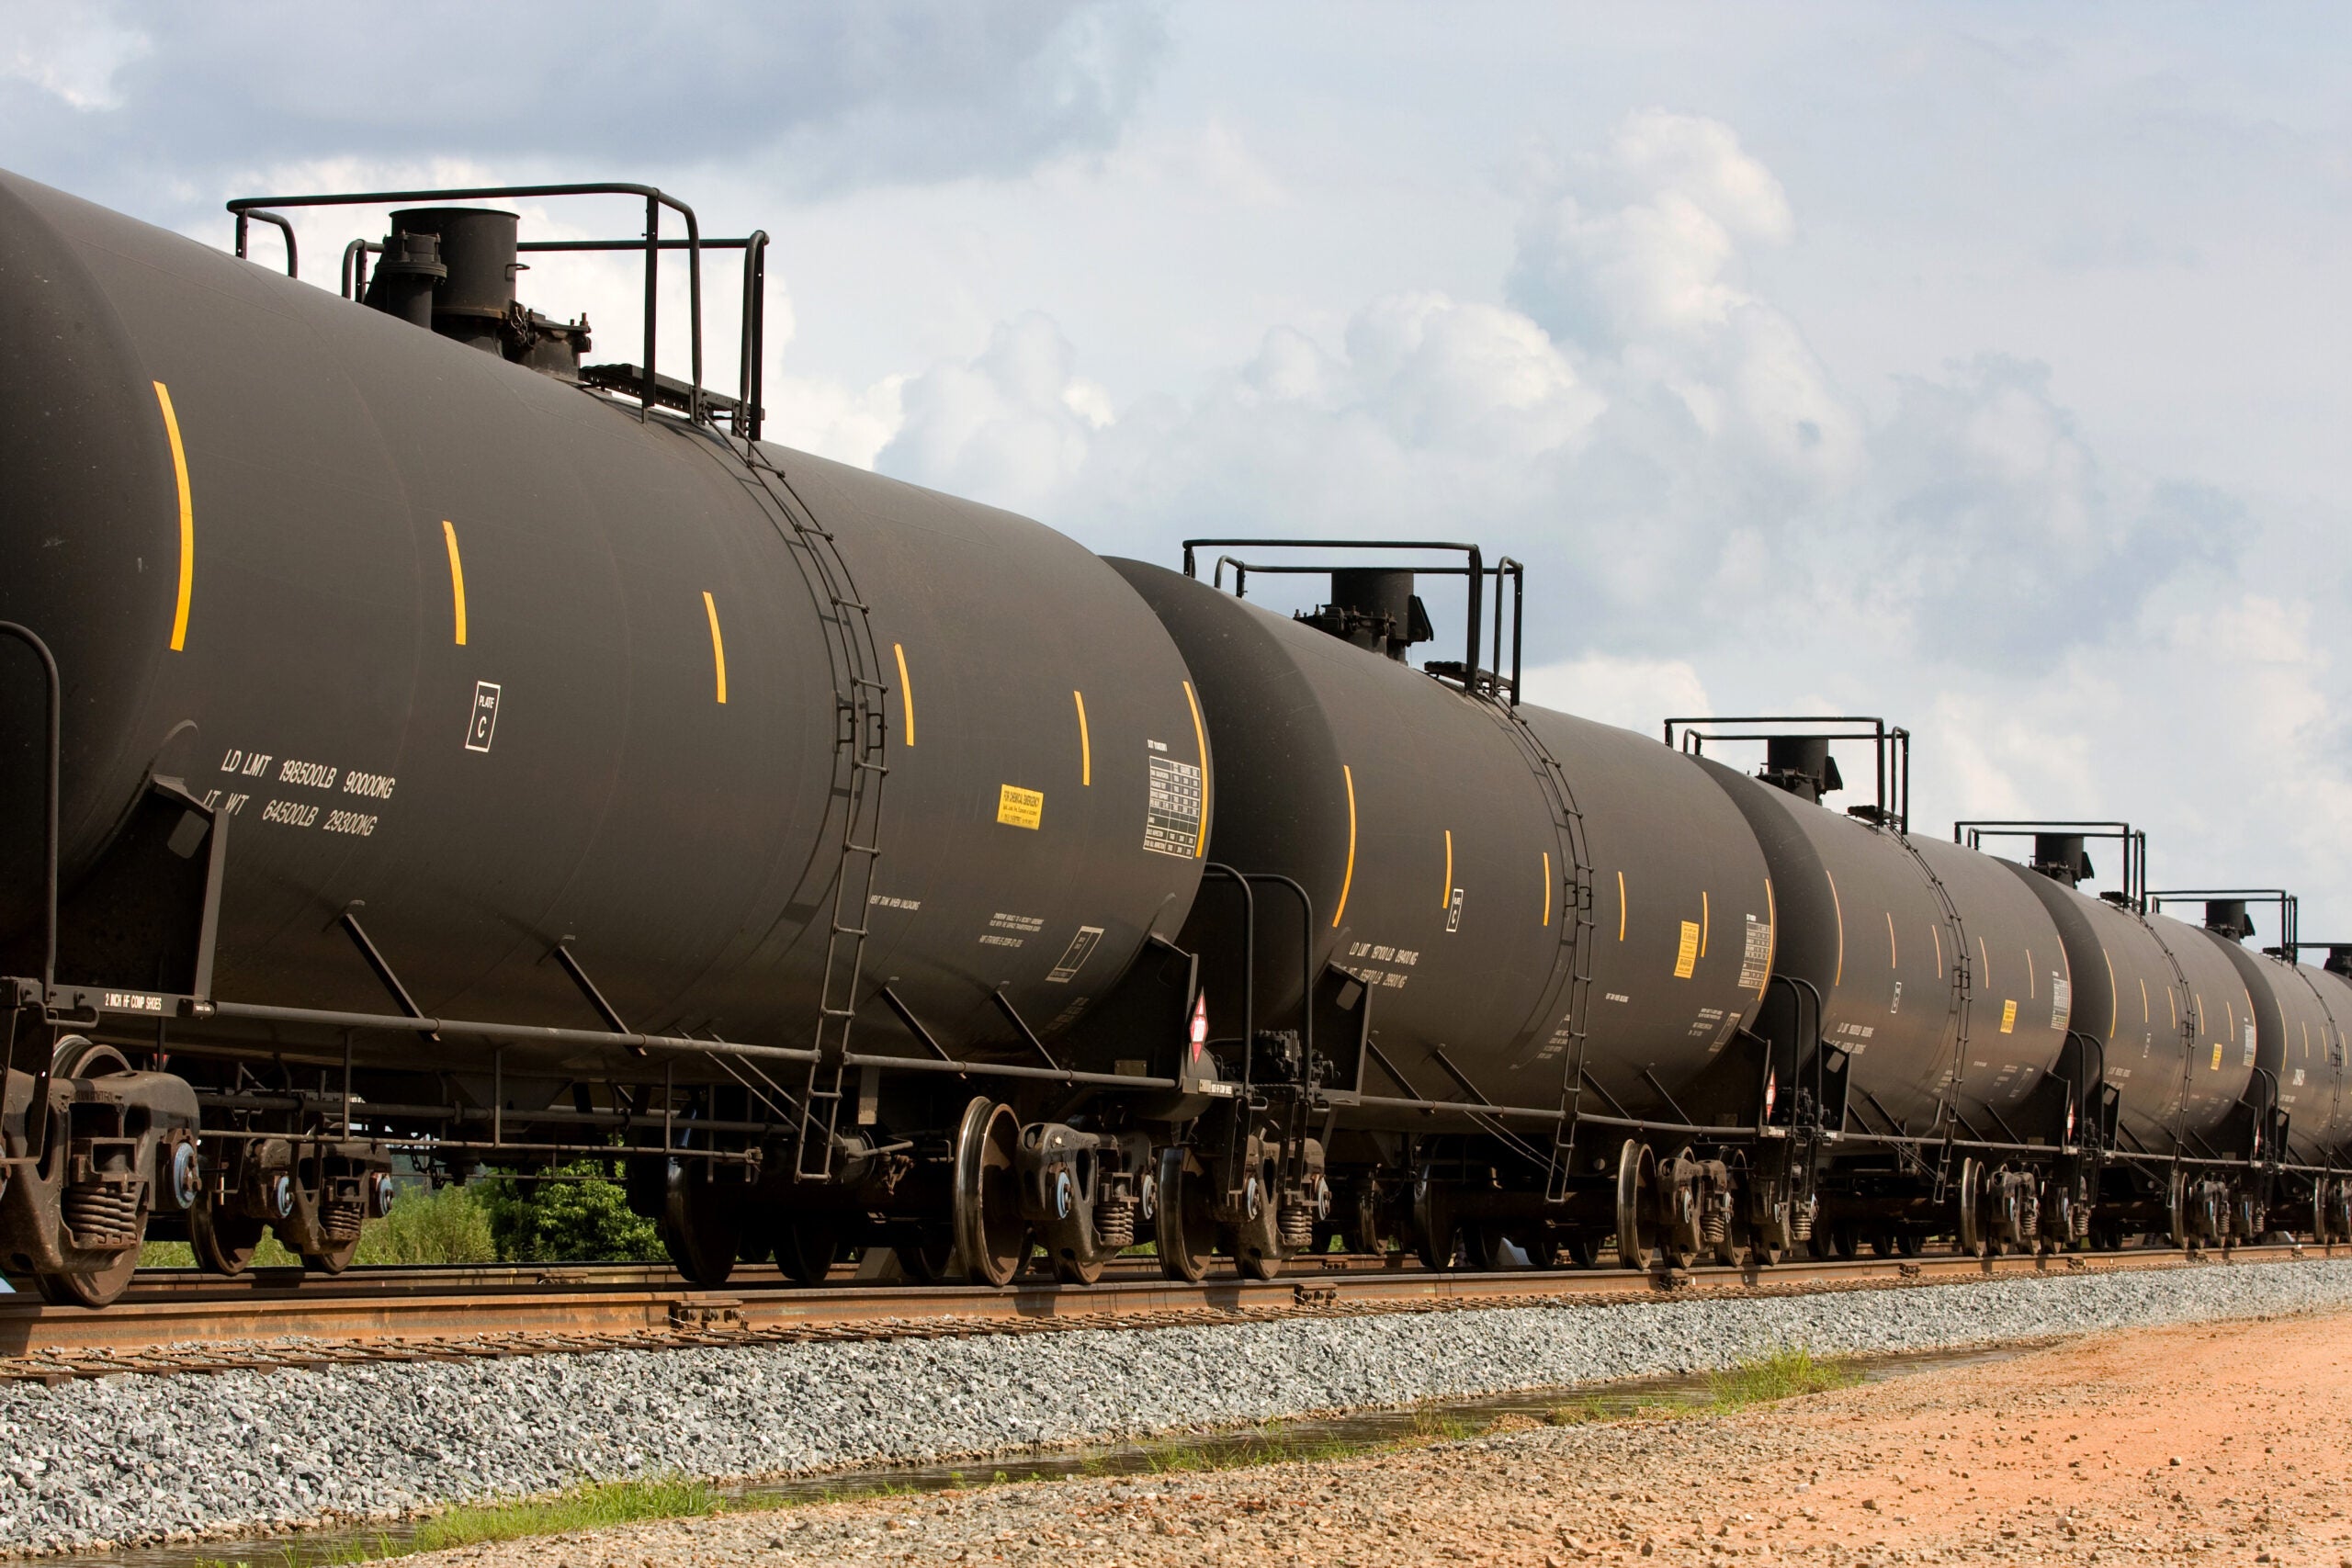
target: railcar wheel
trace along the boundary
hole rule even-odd
[[[1656,1178],[1661,1190],[1658,1243],[1669,1266],[1686,1270],[1694,1265],[1704,1245],[1702,1207],[1704,1201],[1700,1165],[1686,1145],[1671,1160],[1659,1162]]]
[[[1063,1283],[1091,1287],[1099,1280],[1107,1264],[1108,1258],[1099,1258],[1088,1263],[1069,1257],[1057,1257],[1054,1261],[1055,1277]]]
[[[1188,1170],[1186,1150],[1173,1146],[1161,1150],[1158,1179],[1157,1207],[1154,1219],[1155,1239],[1163,1273],[1170,1280],[1196,1284],[1206,1276],[1216,1251],[1216,1229],[1203,1179],[1197,1172]]]
[[[1463,1259],[1469,1269],[1481,1272],[1498,1272],[1509,1267],[1502,1248],[1510,1239],[1500,1227],[1489,1222],[1474,1222],[1463,1227]]]
[[[956,1242],[953,1231],[926,1226],[916,1236],[894,1242],[894,1248],[902,1269],[912,1281],[923,1284],[938,1283],[949,1278],[956,1269]]]
[[[722,1201],[710,1179],[695,1179],[689,1171],[673,1168],[670,1175],[663,1213],[657,1228],[665,1249],[677,1269],[692,1283],[706,1290],[722,1285],[737,1263],[741,1240],[741,1219],[731,1204]]]
[[[330,1277],[340,1275],[346,1270],[354,1259],[358,1245],[358,1239],[355,1238],[325,1252],[318,1253],[305,1252],[299,1255],[306,1270]]]
[[[1916,1227],[1906,1227],[1895,1232],[1894,1238],[1895,1251],[1904,1258],[1917,1258],[1924,1252],[1927,1241],[1927,1232]]]
[[[1957,1199],[1959,1212],[1954,1248],[1962,1256],[1981,1257],[1988,1255],[1983,1212],[1983,1168],[1973,1157],[1963,1159],[1959,1171]]]
[[[1019,1122],[1010,1107],[978,1097],[967,1105],[957,1132],[953,1205],[956,1241],[973,1281],[1001,1288],[1010,1283],[1031,1252],[1030,1228],[1023,1217],[1017,1157]]]
[[[51,1304],[96,1308],[110,1305],[123,1295],[138,1266],[140,1248],[135,1245],[122,1251],[114,1261],[98,1269],[35,1276],[40,1294]]]
[[[1461,1227],[1453,1215],[1450,1189],[1426,1166],[1417,1177],[1413,1198],[1413,1237],[1415,1253],[1425,1269],[1438,1271],[1452,1269],[1460,1247]]]
[[[1353,1183],[1340,1210],[1341,1219],[1340,1233],[1343,1248],[1350,1253],[1376,1256],[1385,1254],[1387,1249],[1380,1216],[1378,1190],[1372,1181],[1365,1179]]]
[[[2185,1250],[2189,1246],[2188,1213],[2189,1199],[2185,1173],[2176,1167],[2169,1179],[2167,1195],[2167,1236],[2172,1247]]]
[[[1534,1224],[1524,1226],[1512,1239],[1525,1254],[1530,1268],[1547,1271],[1557,1268],[1561,1241],[1559,1233],[1549,1224]]]
[[[1569,1258],[1578,1268],[1590,1269],[1598,1263],[1600,1254],[1599,1242],[1588,1232],[1578,1229],[1568,1232],[1565,1244]]]
[[[266,1228],[263,1221],[227,1212],[209,1198],[198,1202],[189,1213],[190,1246],[198,1265],[210,1272],[231,1277],[242,1275],[249,1266]]]
[[[1620,1263],[1629,1269],[1647,1271],[1657,1255],[1657,1160],[1650,1148],[1635,1140],[1628,1139],[1620,1153],[1617,1190],[1617,1253]]]
[[[776,1226],[774,1236],[775,1258],[780,1272],[797,1285],[812,1289],[824,1283],[833,1264],[840,1259],[845,1250],[840,1226],[829,1219],[804,1216],[787,1220]]]
[[[1279,1224],[1280,1188],[1276,1163],[1263,1158],[1252,1173],[1245,1177],[1242,1194],[1243,1218],[1230,1231],[1228,1241],[1238,1269],[1245,1277],[1268,1281],[1281,1275],[1283,1259]]]

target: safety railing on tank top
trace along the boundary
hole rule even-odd
[[[519,241],[518,253],[640,253],[644,258],[641,366],[612,365],[583,367],[582,380],[637,397],[646,416],[657,407],[675,408],[695,422],[728,415],[738,437],[758,440],[763,417],[764,265],[769,238],[763,230],[741,238],[704,238],[694,209],[655,186],[628,183],[588,183],[241,197],[226,203],[235,220],[235,255],[246,258],[252,222],[274,224],[285,235],[288,276],[299,276],[298,254],[292,223],[276,209],[407,205],[412,203],[616,196],[640,197],[645,203],[645,232],[639,239]],[[731,400],[704,388],[701,256],[707,250],[744,252],[738,396]],[[684,251],[688,255],[691,380],[684,385],[658,374],[660,255],[662,251]],[[344,251],[340,285],[343,297],[356,300],[366,293],[368,256],[381,254],[382,244],[361,238],[352,241]],[[685,224],[685,238],[662,238],[662,214],[666,208]]]
[[[1458,577],[1465,579],[1466,599],[1464,657],[1462,661],[1430,661],[1422,667],[1428,674],[1455,681],[1472,694],[1491,696],[1512,707],[1521,702],[1525,565],[1505,556],[1487,567],[1481,546],[1459,542],[1248,537],[1191,538],[1182,542],[1182,570],[1187,577],[1197,578],[1197,550],[1236,548],[1460,553],[1467,558],[1464,566],[1415,565],[1398,569],[1420,576]],[[1212,586],[1222,589],[1226,566],[1235,568],[1235,596],[1246,599],[1248,575],[1326,575],[1364,564],[1360,562],[1260,562],[1221,554],[1214,564]],[[1510,676],[1502,677],[1504,615],[1501,582],[1511,581]],[[1491,652],[1487,668],[1480,668],[1480,643],[1491,629]],[[1487,612],[1484,587],[1490,577],[1497,583],[1491,616]]]
[[[1871,807],[1850,807],[1847,814],[1907,836],[1910,796],[1910,731],[1871,716],[1706,716],[1669,717],[1664,721],[1664,739],[1669,747],[1677,747],[1691,756],[1703,755],[1707,742],[1766,742],[1795,737],[1826,741],[1867,740],[1874,749],[1874,801]]]

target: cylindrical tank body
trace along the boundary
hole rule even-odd
[[[2214,962],[2212,944],[2181,923],[2158,917],[2152,919],[2072,889],[2039,871],[2003,862],[2048,912],[2058,929],[2075,977],[2073,1028],[2097,1043],[2104,1082],[2118,1093],[2118,1119],[2124,1147],[2170,1155],[2189,1137],[2206,1138],[2226,1119],[2246,1084],[2253,1063],[2245,1059],[2243,990]]]
[[[2289,1115],[2288,1145],[2302,1158],[2312,1158],[2332,1145],[2340,1094],[2340,1069],[2331,1064],[2340,1059],[2340,1028],[2313,976],[2324,974],[2250,949],[2227,933],[2208,928],[2203,932],[2234,966],[2247,994],[2255,1034],[2254,1067],[2273,1077],[2278,1107]]]
[[[1050,1039],[1121,971],[1150,931],[1173,934],[1200,877],[1203,746],[1181,660],[1156,619],[1113,571],[1072,541],[1025,519],[770,446],[783,481],[754,472],[713,433],[632,409],[30,182],[0,176],[0,318],[10,353],[0,412],[0,617],[29,624],[54,648],[66,682],[64,860],[69,883],[97,861],[152,773],[180,778],[231,825],[216,990],[232,1000],[391,1010],[334,920],[356,899],[367,931],[425,1011],[445,1016],[598,1027],[548,952],[562,937],[631,1027],[802,1044],[813,1032],[851,791],[846,698],[862,687],[888,767],[871,900],[841,910],[842,924],[865,927],[865,994],[886,981],[942,1039],[984,1045],[1012,1033],[989,999],[998,987]],[[31,921],[38,832],[39,693],[28,658],[0,648],[0,928],[22,940]],[[860,1029],[906,1039],[880,1007]]]
[[[1875,1133],[1926,1134],[1952,1097],[1962,1117],[1985,1137],[2000,1136],[1982,1108],[2010,1119],[2059,1063],[2069,1020],[2071,976],[2059,934],[2039,905],[1992,859],[1937,840],[1902,837],[1710,761],[1704,764],[1755,829],[1771,869],[1781,930],[1776,971],[1812,987],[1821,998],[1823,1039],[1850,1055],[1849,1109],[1856,1125]]]
[[[1377,1066],[1367,1076],[1368,1093],[1462,1101],[1474,1089],[1499,1105],[1556,1107],[1568,1061],[1577,942],[1589,966],[1585,1064],[1598,1088],[1620,1104],[1656,1112],[1709,1064],[1757,1007],[1769,976],[1771,905],[1763,860],[1743,821],[1689,760],[1632,732],[1523,705],[1517,714],[1559,766],[1560,793],[1544,784],[1540,757],[1507,711],[1395,661],[1149,564],[1114,561],[1171,631],[1200,690],[1216,771],[1210,858],[1246,872],[1284,874],[1314,899],[1315,963],[1343,966],[1371,987],[1374,1043],[1408,1081],[1396,1086]],[[1300,974],[1295,944],[1283,961],[1260,964],[1256,1007],[1263,1028],[1295,1009]],[[1186,941],[1211,943],[1234,906],[1209,884]],[[1261,892],[1261,926],[1295,930],[1295,905]],[[1212,1014],[1229,1018],[1236,998],[1211,992]]]
[[[2312,1040],[2308,1057],[2300,1038],[2289,1047],[2281,1100],[2290,1089],[2298,1098],[2290,1109],[2290,1146],[2293,1157],[2302,1162],[2344,1164],[2348,1145],[2352,1145],[2352,1067],[2346,1067],[2346,1037],[2352,1031],[2352,984],[2326,968],[2299,964],[2295,973],[2312,990],[2329,1017],[2327,1040]]]
[[[2148,925],[2166,951],[2178,974],[2159,1014],[2154,999],[2143,1010],[2143,1029],[2155,1027],[2161,1015],[2165,1030],[2178,1030],[2191,1042],[2181,1077],[2179,1119],[2193,1153],[2209,1146],[2244,1155],[2245,1147],[2225,1147],[2216,1141],[2223,1128],[2236,1119],[2256,1066],[2258,1044],[2252,1001],[2240,973],[2219,943],[2201,930],[2158,913],[2148,917]]]

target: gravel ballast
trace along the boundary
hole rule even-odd
[[[1887,1354],[2148,1325],[2267,1315],[2352,1305],[2352,1261],[2313,1261],[2118,1271],[1774,1297],[1285,1319],[1224,1325],[611,1353],[95,1381],[0,1387],[0,1551],[39,1552],[256,1530],[334,1517],[389,1517],[450,1502],[541,1492],[587,1481],[667,1472],[731,1478],[958,1457],[1305,1415],[1702,1370],[1794,1345],[1823,1354]]]

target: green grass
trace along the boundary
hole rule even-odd
[[[589,1485],[538,1498],[458,1507],[423,1521],[405,1551],[416,1552],[605,1528],[645,1520],[704,1517],[741,1506],[705,1482],[682,1478],[659,1478]]]
[[[383,1218],[365,1225],[354,1260],[360,1264],[446,1266],[492,1263],[500,1259],[488,1209],[474,1190],[451,1184],[431,1191],[412,1188],[401,1190]]]
[[[141,1246],[139,1265],[143,1268],[192,1268],[196,1266],[191,1246],[185,1242],[149,1241]],[[300,1259],[271,1235],[265,1234],[258,1245],[250,1266],[254,1268],[300,1267]]]
[[[1845,1359],[1815,1358],[1807,1348],[1794,1348],[1751,1358],[1707,1375],[1708,1395],[1702,1402],[1659,1393],[1610,1402],[1594,1393],[1543,1412],[1544,1425],[1567,1426],[1622,1419],[1664,1419],[1736,1411],[1751,1405],[1850,1386],[1862,1381],[1860,1370]]]
[[[1714,1409],[1734,1411],[1748,1405],[1847,1387],[1861,1382],[1860,1371],[1845,1359],[1816,1359],[1807,1348],[1798,1347],[1744,1360],[1708,1377]]]

